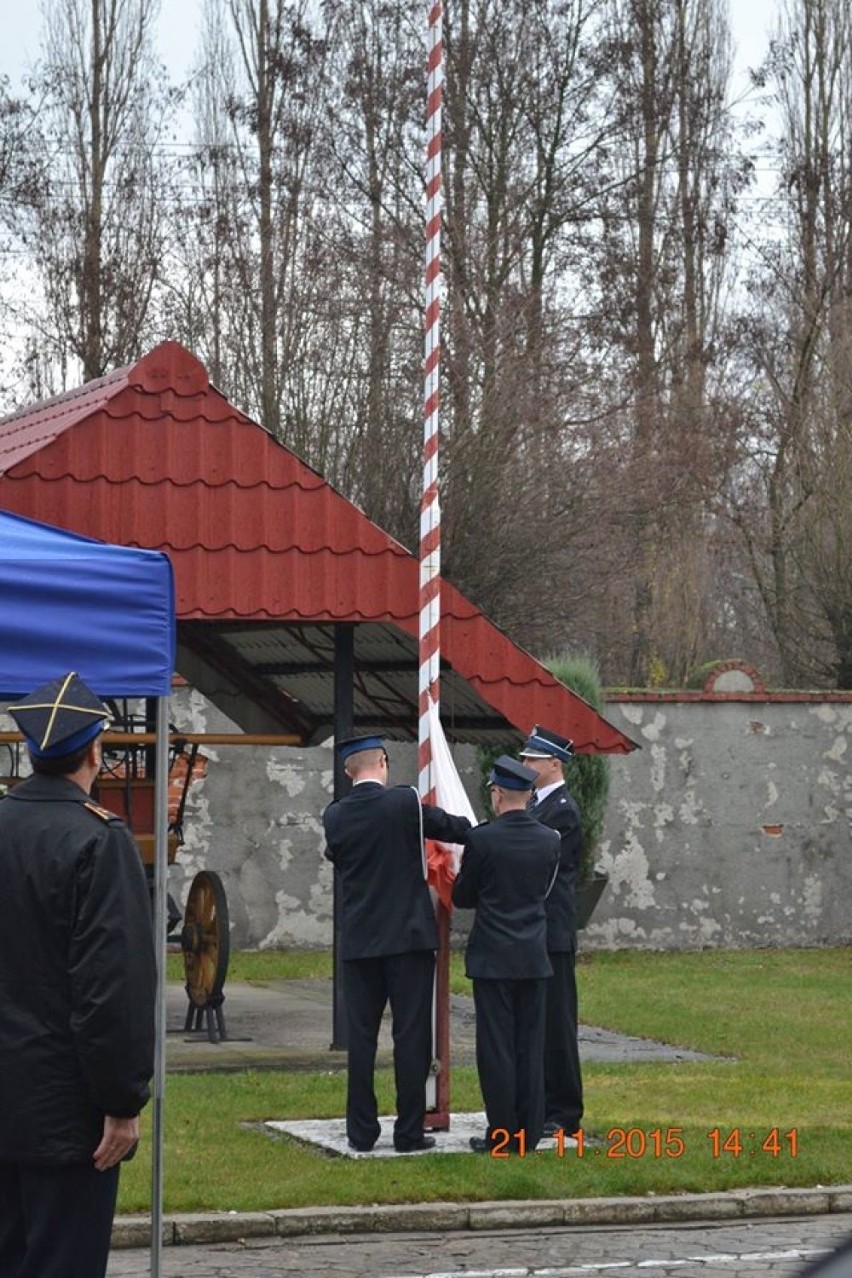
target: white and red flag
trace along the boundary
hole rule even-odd
[[[441,723],[437,704],[429,698],[429,730],[432,754],[432,775],[435,804],[451,814],[467,816],[472,824],[476,824],[476,817],[458,772]],[[428,881],[448,912],[452,909],[451,893],[453,881],[458,871],[462,850],[460,845],[426,840],[426,855],[428,870]]]

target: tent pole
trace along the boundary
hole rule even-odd
[[[150,1268],[151,1278],[160,1278],[163,1238],[163,1111],[165,1088],[167,887],[168,859],[168,697],[158,697],[156,714],[155,795],[154,825],[155,849],[154,927],[157,981],[155,1020],[155,1066],[153,1090],[152,1159],[151,1261]]]

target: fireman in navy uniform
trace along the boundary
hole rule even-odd
[[[342,740],[337,749],[353,785],[349,793],[326,808],[323,815],[328,857],[333,863],[341,881],[341,951],[348,1033],[347,1135],[352,1149],[370,1151],[381,1133],[373,1077],[381,1017],[389,1000],[391,1006],[397,1113],[394,1130],[394,1148],[400,1153],[431,1148],[436,1141],[424,1135],[425,1088],[432,1057],[431,1015],[437,927],[426,876],[423,837],[459,844],[471,822],[422,803],[412,786],[387,787],[388,758],[382,738],[374,735]]]
[[[548,952],[554,974],[548,987],[544,1055],[545,1077],[545,1135],[561,1129],[570,1134],[579,1128],[584,1111],[581,1069],[578,1046],[578,1004],[575,965],[577,944],[575,893],[579,877],[582,851],[582,833],[579,809],[565,785],[563,767],[573,756],[573,745],[569,738],[535,725],[519,755],[536,774],[535,793],[531,813],[541,823],[558,832],[561,842],[559,872],[547,902]]]
[[[535,821],[526,810],[536,773],[504,754],[496,760],[488,779],[496,820],[473,828],[465,838],[462,865],[453,886],[453,904],[476,911],[466,950],[466,974],[472,979],[476,1018],[476,1058],[488,1126],[485,1137],[471,1137],[471,1148],[484,1153],[495,1146],[495,1129],[503,1129],[510,1135],[509,1149],[519,1146],[514,1134],[523,1129],[526,1151],[533,1150],[542,1134],[544,1118],[543,1050],[546,988],[552,971],[548,957],[545,902],[559,863],[559,837]]]
[[[124,822],[90,800],[90,790],[101,764],[100,735],[110,715],[107,709],[80,678],[71,673],[42,687],[9,710],[28,746],[33,772],[0,801],[0,1274],[5,1278],[100,1278],[106,1270],[121,1160],[132,1155],[138,1140],[138,1114],[146,1102],[154,1061],[155,964],[149,894],[139,853]]]

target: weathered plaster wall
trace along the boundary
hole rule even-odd
[[[584,938],[584,947],[680,948],[852,942],[852,855],[849,850],[852,803],[852,705],[849,701],[693,700],[620,701],[609,703],[608,716],[644,746],[640,752],[611,760],[613,781],[607,824],[596,861],[611,880]],[[182,904],[193,874],[200,868],[216,870],[224,880],[231,916],[233,943],[240,946],[327,945],[331,940],[331,868],[322,855],[321,813],[332,791],[332,749],[208,747],[208,775],[190,789],[185,822],[186,842],[169,874],[169,890]],[[185,731],[229,731],[233,725],[196,693],[182,691],[174,697],[172,716]],[[390,745],[392,780],[411,784],[417,776],[415,747]],[[473,750],[458,750],[457,761],[476,809],[479,803]]]
[[[192,878],[201,869],[214,870],[222,877],[228,901],[233,943],[239,946],[266,947],[288,944],[325,946],[332,942],[332,866],[324,859],[321,813],[331,796],[333,780],[332,748],[304,750],[288,747],[205,746],[207,777],[189,788],[184,823],[185,841],[169,874],[169,890],[182,907]],[[178,730],[201,732],[234,732],[234,725],[200,694],[183,690],[172,698],[172,717]]]
[[[597,863],[611,880],[583,940],[586,946],[688,948],[708,946],[807,945],[852,941],[852,856],[850,852],[850,816],[852,812],[852,705],[845,702],[775,700],[701,700],[610,703],[607,715],[643,745],[641,753],[613,760],[611,800]]]

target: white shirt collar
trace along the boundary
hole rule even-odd
[[[546,786],[540,788],[535,791],[536,806],[557,789],[565,783],[561,781],[557,781]]]

